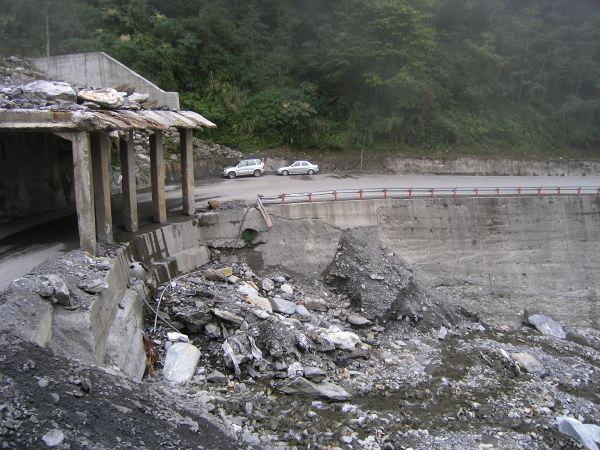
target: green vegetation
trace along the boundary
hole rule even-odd
[[[104,50],[167,90],[179,90],[184,107],[198,111],[220,126],[207,134],[210,139],[245,149],[280,147],[336,153],[342,150],[354,154],[363,147],[371,151],[442,155],[473,154],[520,157],[575,154],[597,158],[600,141],[600,4],[595,0],[243,0],[125,0],[117,2],[106,0],[0,0],[0,49],[8,54],[41,55],[45,52],[46,14],[49,20],[51,53]]]

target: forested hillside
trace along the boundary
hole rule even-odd
[[[51,54],[104,50],[164,88],[181,92],[183,106],[198,111],[220,126],[208,136],[215,141],[245,148],[286,145],[303,148],[327,148],[446,149],[450,152],[469,150],[525,152],[576,148],[597,157],[600,141],[600,3],[596,0],[139,0],[0,0],[0,52],[33,57],[46,53],[46,21],[48,17]]]

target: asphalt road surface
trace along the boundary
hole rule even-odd
[[[315,176],[298,175],[285,177],[273,175],[267,175],[258,178],[214,179],[196,181],[195,197],[196,207],[205,207],[207,200],[213,199],[222,201],[237,200],[253,202],[259,194],[266,196],[306,192],[352,189],[387,188],[404,188],[505,187],[600,186],[600,176],[572,177],[530,177],[502,176],[494,177],[472,176],[398,175],[377,175],[345,176],[320,174]],[[37,221],[25,221],[19,227],[12,224],[0,226],[0,290],[4,289],[12,280],[27,273],[39,263],[51,257],[78,247],[78,241],[76,219],[74,215],[41,223]],[[178,186],[168,186],[167,191],[167,207],[169,211],[169,220],[178,221],[186,219],[181,214],[181,191]],[[151,194],[147,192],[138,195],[140,222],[140,232],[145,232],[153,227],[151,220]],[[118,240],[128,239],[132,236],[119,230],[120,216],[120,203],[116,201],[112,204]]]

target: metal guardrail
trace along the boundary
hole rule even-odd
[[[406,188],[380,188],[352,189],[282,194],[274,196],[258,196],[263,204],[278,204],[359,200],[386,199],[409,199],[419,197],[479,197],[550,196],[565,196],[600,195],[600,186],[548,186],[530,187],[470,187]]]

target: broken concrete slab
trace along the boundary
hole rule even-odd
[[[54,307],[35,293],[27,290],[15,288],[10,288],[0,293],[0,331],[8,331],[28,342],[32,342],[42,347],[46,347],[50,341],[52,334],[52,323]]]

